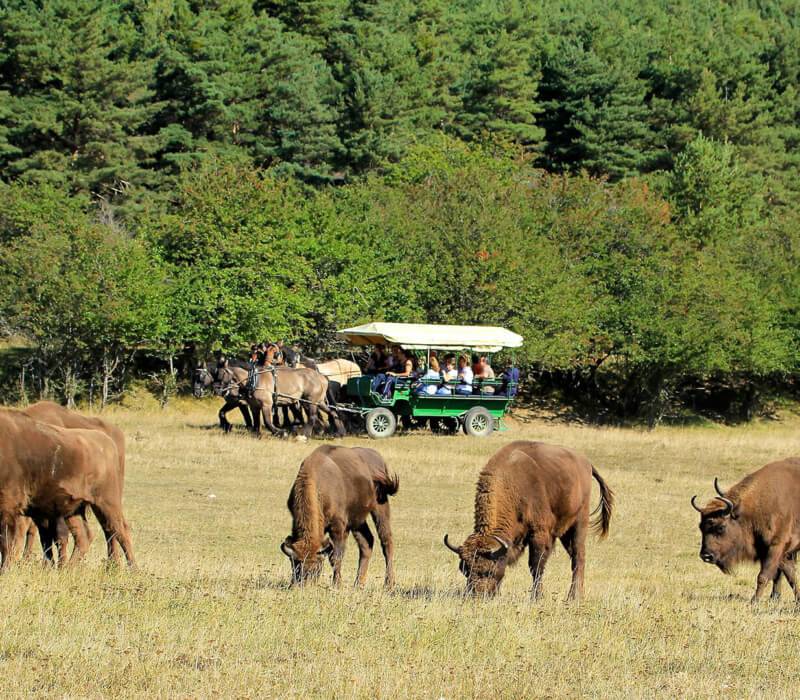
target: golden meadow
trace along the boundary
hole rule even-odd
[[[2,578],[5,618],[0,629],[0,696],[5,697],[160,697],[379,698],[741,696],[796,697],[800,666],[797,662],[800,622],[787,586],[782,601],[750,609],[756,567],[744,566],[731,578],[700,562],[697,516],[688,503],[692,494],[710,497],[715,474],[726,486],[769,460],[800,453],[800,432],[795,418],[743,427],[661,428],[653,432],[568,425],[542,420],[512,421],[510,430],[485,440],[414,433],[376,443],[348,436],[342,444],[376,446],[401,478],[400,492],[392,501],[398,585],[392,593],[382,589],[383,559],[376,547],[365,590],[352,589],[358,551],[351,537],[344,565],[345,587],[333,590],[327,572],[317,585],[289,590],[290,565],[278,547],[291,528],[285,499],[300,462],[317,444],[254,438],[240,430],[226,437],[215,427],[217,400],[176,402],[169,410],[120,408],[105,414],[124,429],[129,440],[125,503],[141,570],[133,572],[105,568],[99,530],[88,561],[65,571],[47,570],[37,563],[21,564]],[[508,573],[500,595],[491,601],[465,599],[455,556],[441,545],[444,532],[459,540],[471,531],[473,490],[479,469],[499,446],[518,438],[552,441],[586,453],[617,493],[617,506],[608,541],[588,540],[586,598],[581,604],[565,604],[569,569],[567,556],[559,549],[548,564],[542,601],[529,602],[530,577],[523,560]]]

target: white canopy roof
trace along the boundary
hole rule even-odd
[[[337,331],[338,334],[354,345],[393,344],[412,349],[434,348],[455,350],[468,348],[484,352],[496,352],[504,348],[512,348],[521,347],[523,340],[522,336],[500,327],[482,326],[467,326],[389,323],[377,322]]]

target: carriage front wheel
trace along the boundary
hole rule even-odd
[[[490,412],[484,407],[480,406],[472,407],[466,414],[463,423],[466,434],[475,437],[485,437],[491,435],[494,429],[494,419]]]
[[[369,412],[366,417],[366,429],[369,436],[374,439],[388,438],[394,434],[397,426],[397,421],[395,416],[389,409],[382,407],[378,407]]]

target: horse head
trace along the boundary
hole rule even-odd
[[[193,379],[193,395],[197,398],[202,398],[205,394],[205,390],[215,382],[215,369],[209,364],[206,365],[200,365],[195,368]]]

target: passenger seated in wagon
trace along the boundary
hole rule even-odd
[[[455,393],[459,395],[470,395],[473,390],[473,372],[469,365],[467,356],[464,355],[459,356],[458,367],[459,367],[457,375],[458,383],[455,388]]]
[[[441,371],[437,357],[432,354],[430,358],[430,363],[425,373],[420,377],[421,383],[416,387],[415,392],[419,395],[436,395],[443,380],[443,375]]]
[[[484,380],[491,380],[495,379],[495,374],[488,362],[486,355],[480,356],[473,353],[472,360],[472,366],[475,388],[475,393],[480,394],[495,394],[495,387],[490,384],[484,385]]]
[[[401,347],[395,346],[393,353],[395,360],[393,370],[386,372],[386,381],[382,389],[383,397],[387,399],[391,397],[398,378],[411,377],[413,373],[413,362],[408,352]]]
[[[455,356],[451,354],[444,357],[444,368],[441,373],[442,379],[442,383],[439,387],[436,392],[437,395],[452,395],[453,391],[451,385],[457,381],[458,373],[455,364]]]
[[[510,359],[506,361],[506,366],[500,378],[502,383],[499,389],[499,393],[505,396],[512,397],[516,395],[520,377],[520,373],[518,368],[514,367],[512,362]]]

